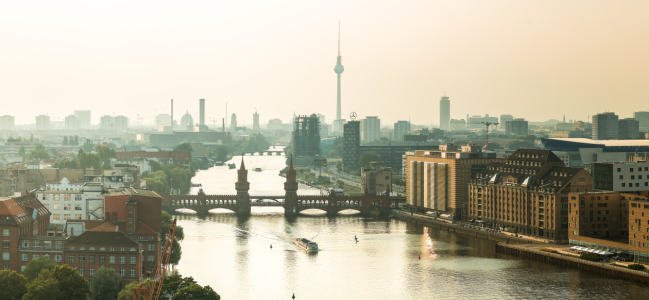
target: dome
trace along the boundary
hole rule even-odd
[[[194,121],[192,116],[187,112],[182,116],[180,124],[181,127],[191,127],[194,125]]]
[[[337,64],[334,69],[335,73],[339,74],[343,73],[344,69],[343,65],[339,64]]]

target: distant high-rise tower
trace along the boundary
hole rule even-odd
[[[89,110],[74,110],[74,116],[78,119],[79,125],[78,123],[78,128],[87,129],[91,127],[91,111]],[[67,123],[66,126],[67,128]]]
[[[255,113],[253,115],[253,130],[260,130],[259,121],[259,115],[256,110]]]
[[[199,125],[202,131],[205,124],[205,99],[199,99],[200,112],[199,117]]]
[[[440,104],[440,129],[447,131],[450,130],[450,102],[449,98],[445,95],[441,97]]]
[[[593,116],[592,139],[595,140],[615,140],[619,139],[619,123],[618,116],[611,112],[607,112],[599,114]]]
[[[235,113],[233,113],[231,117],[230,123],[231,121],[231,127],[233,131],[234,131],[237,126],[237,118]]]
[[[340,49],[340,21],[339,24],[338,48],[337,63],[334,70],[337,75],[337,108],[336,119],[334,122],[334,131],[342,131],[342,125],[343,123],[341,115],[341,75],[344,70],[344,68],[341,62]]]

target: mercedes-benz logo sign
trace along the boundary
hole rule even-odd
[[[350,114],[350,118],[352,121],[356,119],[355,118],[357,117],[357,114],[354,112],[351,112]]]

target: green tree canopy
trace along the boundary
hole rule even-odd
[[[14,271],[8,270],[2,270],[0,273],[0,299],[9,300],[20,300],[27,291],[27,279],[22,275],[18,274]]]
[[[123,288],[119,293],[117,299],[118,300],[134,300],[133,297],[133,291],[135,287],[147,286],[149,288],[153,286],[153,282],[151,279],[147,279],[143,282],[139,282],[135,281],[130,283]]]
[[[193,149],[192,148],[191,143],[187,142],[180,144],[175,147],[174,150],[175,151],[187,151],[192,152]]]
[[[380,164],[382,164],[381,158],[378,154],[370,153],[365,153],[360,156],[359,160],[359,164],[360,168],[369,166],[370,162],[376,162]]]
[[[67,136],[64,136],[62,143],[63,146],[67,146],[69,144]]]
[[[344,152],[344,149],[343,144],[339,144],[333,148],[329,151],[328,156],[331,157],[342,157]]]
[[[30,153],[29,158],[32,159],[47,159],[49,158],[49,154],[45,149],[45,148],[42,144],[38,144],[32,152]]]
[[[208,300],[220,300],[220,296],[209,286],[202,287],[196,284],[193,284],[188,287],[183,288],[179,290],[177,294],[171,300],[191,300],[195,299]]]
[[[172,247],[170,256],[169,263],[174,265],[178,264],[182,254],[182,250],[179,241],[182,241],[184,238],[184,230],[180,225],[176,225]],[[162,240],[166,240],[168,233],[173,221],[172,217],[166,212],[162,210],[162,225],[161,232]]]
[[[113,268],[105,268],[102,266],[95,274],[93,277],[93,285],[92,294],[90,299],[94,300],[109,299],[117,299],[119,292],[123,287],[123,283],[121,282],[121,278]]]
[[[41,256],[36,259],[32,259],[25,267],[25,268],[22,272],[26,279],[30,282],[37,278],[40,273],[45,269],[49,270],[54,269],[57,265],[55,262],[49,259],[45,256]]]
[[[23,299],[34,300],[40,299],[65,300],[86,300],[90,293],[90,289],[87,281],[78,272],[76,268],[72,268],[67,265],[57,266],[53,269],[44,269],[35,280],[27,286],[27,293]]]
[[[174,274],[168,275],[165,279],[163,283],[160,299],[167,299],[167,300],[171,299],[182,289],[198,283],[191,277],[182,277],[180,274],[176,273]]]
[[[18,155],[22,157],[25,157],[25,153],[26,154],[24,146],[21,146],[18,152]]]
[[[227,145],[220,145],[215,148],[215,154],[217,161],[219,161],[223,162],[227,161],[228,155],[231,151],[231,147],[230,147]]]

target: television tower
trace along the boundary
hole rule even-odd
[[[334,71],[337,75],[337,109],[336,120],[341,120],[341,74],[343,73],[344,69],[343,65],[341,64],[340,47],[340,20],[339,22],[339,27],[338,46],[338,50],[337,63],[334,69]],[[342,131],[342,128],[338,129]]]

